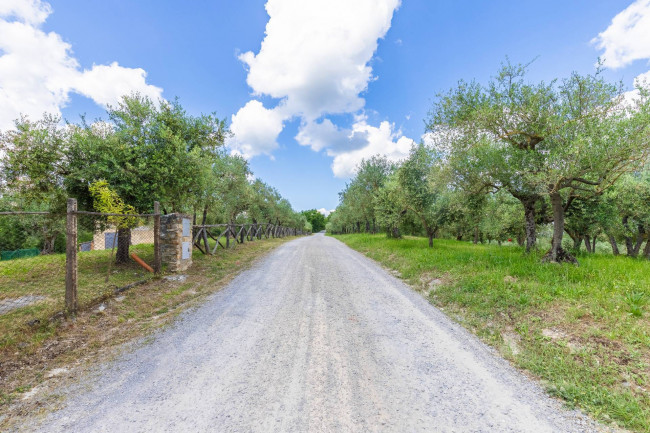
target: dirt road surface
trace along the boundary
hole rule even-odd
[[[28,421],[22,425],[27,431],[60,432],[499,432],[599,432],[599,427],[577,412],[563,409],[560,403],[546,396],[539,386],[508,365],[491,350],[378,265],[334,239],[319,234],[285,243],[239,276],[200,307],[182,315],[175,325],[157,333],[151,341],[143,341],[135,348],[67,390],[66,407],[46,418],[40,425]]]

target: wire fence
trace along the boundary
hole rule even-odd
[[[65,278],[65,251],[66,247],[65,228],[66,219],[65,215],[42,212],[0,212],[0,317],[9,314],[19,315],[32,315],[42,311],[62,310],[64,306]]]
[[[271,223],[196,225],[192,226],[189,217],[178,218],[178,214],[161,216],[157,202],[153,213],[129,215],[79,211],[75,199],[68,199],[67,213],[39,211],[0,211],[0,321],[13,320],[29,323],[69,313],[98,304],[107,297],[148,281],[163,271],[163,255],[168,271],[180,270],[179,262],[184,261],[191,266],[192,246],[204,254],[214,254],[219,248],[228,249],[244,243],[265,239],[307,234],[297,229]],[[165,220],[163,234],[161,236],[161,219]]]
[[[81,308],[133,286],[147,281],[154,277],[154,246],[155,242],[154,219],[152,215],[130,215],[126,217],[107,214],[78,212],[77,220],[77,305]]]
[[[80,211],[68,209],[67,214],[45,212],[13,211],[0,212],[0,320],[38,322],[62,313],[91,306],[116,293],[148,281],[154,276],[155,260],[156,218],[153,214],[123,215]],[[70,268],[75,270],[71,287]],[[70,298],[70,287],[75,290]]]

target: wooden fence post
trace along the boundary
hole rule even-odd
[[[77,200],[70,197],[67,201],[66,239],[66,280],[65,307],[67,314],[76,313],[77,309],[77,219]]]
[[[160,238],[161,220],[160,209],[160,205],[157,200],[154,204],[154,265],[153,267],[155,275],[159,275],[161,272],[162,264],[161,253]]]

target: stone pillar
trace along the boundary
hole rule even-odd
[[[186,270],[192,265],[192,221],[189,215],[175,213],[161,216],[160,238],[161,254],[161,260],[163,265],[167,267],[167,271],[174,272],[181,272]]]

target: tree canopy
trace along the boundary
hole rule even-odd
[[[638,255],[642,241],[648,240],[647,215],[650,204],[644,194],[650,153],[650,100],[648,87],[639,83],[635,93],[626,93],[620,84],[606,82],[600,69],[593,74],[581,75],[573,72],[568,78],[533,83],[527,76],[530,66],[507,63],[485,84],[461,81],[457,86],[437,96],[426,120],[426,140],[415,146],[402,162],[381,172],[379,187],[369,192],[366,179],[370,163],[365,161],[359,165],[357,174],[340,194],[340,204],[330,226],[333,231],[362,231],[373,232],[366,221],[377,220],[391,236],[398,235],[398,227],[426,235],[431,247],[438,232],[461,239],[470,238],[477,242],[486,238],[495,240],[516,239],[529,252],[537,247],[539,227],[551,229],[550,246],[545,261],[576,261],[570,251],[563,247],[564,232],[574,240],[571,250],[576,250],[584,240],[588,251],[594,250],[597,237],[604,235],[617,253],[616,240],[624,239],[629,255]],[[421,223],[412,230],[413,218]]]
[[[155,201],[160,202],[164,213],[181,212],[199,215],[198,223],[218,223],[267,222],[303,229],[308,225],[305,217],[292,209],[291,204],[273,188],[254,177],[246,160],[228,153],[224,146],[225,138],[230,134],[225,121],[217,118],[214,114],[194,116],[187,113],[178,101],[155,101],[138,94],[125,96],[117,106],[108,108],[106,121],[87,122],[83,118],[80,124],[62,124],[59,118],[47,115],[35,122],[23,117],[16,122],[16,129],[2,133],[0,137],[0,165],[2,169],[0,188],[4,206],[12,210],[49,210],[59,214],[65,211],[66,197],[77,198],[80,210],[107,212],[117,206],[128,213],[151,213]],[[49,227],[42,226],[43,252],[52,252],[54,239],[64,231],[59,218],[54,218]],[[118,227],[118,260],[128,260],[129,225]]]

